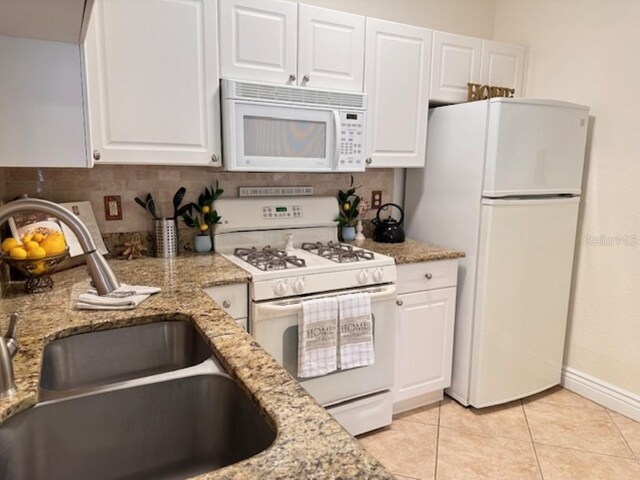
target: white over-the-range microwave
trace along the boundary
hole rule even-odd
[[[326,172],[344,172],[365,171],[365,138],[367,95],[362,93],[320,90],[302,87],[274,85],[224,79],[221,83],[223,140],[223,150],[226,167],[229,171]]]

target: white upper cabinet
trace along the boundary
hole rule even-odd
[[[422,167],[425,163],[425,155],[430,78],[432,31],[428,29],[385,21],[367,17],[366,32],[365,84],[365,91],[368,95],[367,156],[371,167]]]
[[[91,150],[93,158],[101,163],[196,165],[221,166],[219,79],[217,50],[217,0],[96,0],[84,47]]]
[[[522,97],[523,93],[526,49],[521,46],[496,42],[488,40],[484,40],[482,50],[482,64],[480,78],[480,84],[515,89],[515,97]]]
[[[297,74],[297,13],[298,7],[296,3],[274,0],[220,0],[220,32],[221,72],[223,77],[266,82],[296,84]]]
[[[363,88],[364,67],[365,17],[307,5],[299,4],[298,70],[298,83],[303,86],[361,92]]]
[[[363,86],[365,17],[313,6],[278,0],[220,0],[221,73],[222,77],[262,82],[351,91],[362,91]]]
[[[483,39],[437,31],[434,32],[431,80],[431,90],[430,99],[435,102],[446,103],[458,103],[467,101],[467,83],[478,83],[480,79],[480,71]]]

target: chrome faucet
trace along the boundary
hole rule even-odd
[[[105,259],[98,251],[89,231],[76,215],[57,204],[46,200],[25,198],[13,201],[0,206],[0,225],[12,216],[19,213],[37,211],[56,217],[70,228],[77,238],[81,246],[86,260],[88,270],[98,295],[105,295],[114,291],[120,286],[118,279]]]
[[[16,326],[18,318],[18,313],[13,313],[10,318],[10,324],[5,336],[0,337],[0,399],[9,396],[16,392],[16,388],[12,362],[12,358],[18,350],[18,344],[16,340]]]

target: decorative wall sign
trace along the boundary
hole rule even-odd
[[[467,83],[467,102],[482,100],[497,97],[512,98],[515,93],[515,89],[509,88],[485,85],[471,83]]]

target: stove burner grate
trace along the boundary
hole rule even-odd
[[[325,244],[321,242],[307,242],[302,244],[301,248],[304,250],[322,257],[333,261],[337,263],[346,263],[370,260],[374,259],[374,253],[361,249],[355,249],[353,246],[331,241],[329,242]]]
[[[305,260],[294,256],[289,256],[286,251],[267,246],[260,250],[255,247],[247,248],[237,248],[233,251],[235,256],[245,261],[251,265],[261,270],[265,271],[282,270],[290,268],[301,268],[306,266]]]

